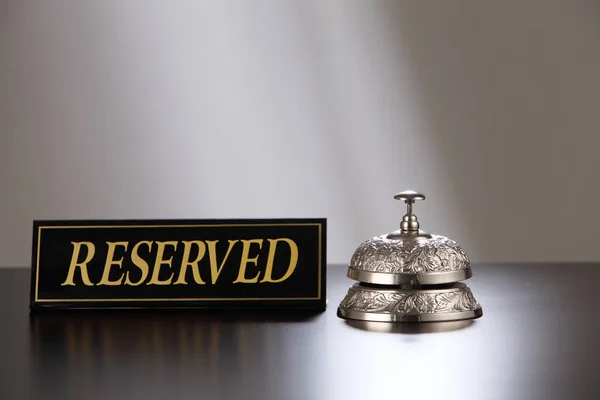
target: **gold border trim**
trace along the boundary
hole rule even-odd
[[[275,301],[287,300],[291,301],[306,300],[321,300],[322,264],[322,223],[283,223],[281,224],[193,224],[171,225],[100,225],[96,226],[90,225],[62,225],[38,226],[36,265],[36,275],[35,302],[41,303],[62,302],[108,302],[112,301],[119,302],[132,302],[191,301],[266,301],[270,300]],[[274,227],[281,226],[318,226],[318,297],[284,298],[148,298],[132,299],[128,298],[116,299],[39,299],[39,283],[40,257],[42,229],[79,229],[102,228],[167,228],[198,227],[243,227],[246,226]]]

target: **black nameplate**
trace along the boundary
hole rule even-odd
[[[325,310],[326,297],[326,219],[268,219],[264,220],[156,220],[84,221],[34,221],[31,297],[31,309],[110,308],[174,308],[259,309],[302,309]]]

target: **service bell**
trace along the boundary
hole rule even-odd
[[[482,316],[482,307],[475,299],[469,287],[460,281],[471,278],[472,272],[468,256],[459,244],[444,236],[430,234],[420,229],[417,216],[413,214],[413,205],[416,200],[425,200],[425,195],[412,191],[404,191],[394,196],[395,199],[404,200],[407,206],[407,211],[400,224],[400,229],[385,235],[374,237],[361,244],[352,256],[348,270],[347,276],[359,282],[352,286],[338,308],[338,316],[342,318],[371,321],[400,322],[451,321],[478,318]]]

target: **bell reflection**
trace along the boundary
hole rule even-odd
[[[448,321],[432,323],[412,324],[390,324],[386,322],[379,322],[352,320],[348,320],[344,323],[354,328],[371,332],[393,333],[412,334],[435,333],[449,332],[461,330],[469,327],[473,324],[473,320],[453,321]]]

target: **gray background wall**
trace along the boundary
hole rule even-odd
[[[598,184],[600,132],[600,4],[596,1],[231,1],[2,1],[0,8],[0,266],[28,266],[33,218],[144,218],[327,217],[329,221],[329,262],[347,262],[356,246],[369,237],[396,229],[404,208],[391,197],[407,187],[425,192],[429,198],[416,208],[424,229],[452,237],[463,244],[475,262],[599,260],[600,189]]]

